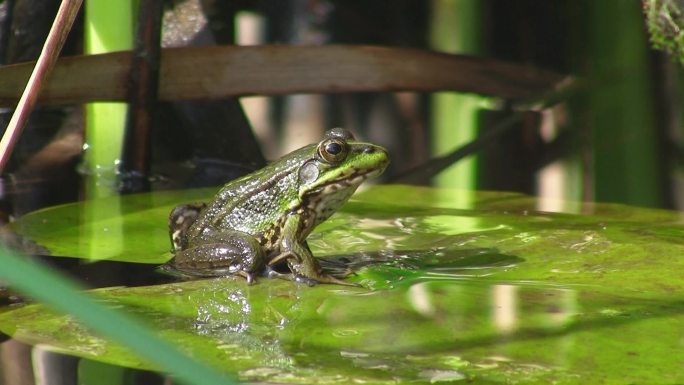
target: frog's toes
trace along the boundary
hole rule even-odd
[[[316,285],[319,281],[316,279],[303,276],[291,273],[282,273],[270,268],[267,269],[267,276],[270,278],[274,278],[287,280],[292,281],[299,283],[303,283],[311,287]]]
[[[266,269],[265,275],[269,278],[273,279],[274,278],[288,280],[293,281],[291,280],[296,280],[293,278],[293,274],[289,273],[282,273],[277,271],[269,266],[267,266]]]
[[[318,283],[331,284],[335,284],[347,286],[361,287],[361,285],[354,283],[345,281],[334,276],[326,274],[321,274],[314,278],[298,274],[288,273],[281,273],[267,266],[266,273],[267,278],[274,278],[288,280],[304,284],[310,287],[317,285]],[[354,273],[353,271],[349,270],[340,278],[342,278]]]
[[[303,283],[310,287],[311,287],[315,286],[318,282],[318,280],[311,278],[303,276],[297,275],[293,275],[293,280],[298,283]]]
[[[362,286],[356,283],[345,281],[334,276],[325,274],[316,278],[316,282],[317,281],[321,283],[336,284],[346,286],[360,287]],[[350,273],[354,273],[352,272],[350,271]],[[346,276],[349,274],[345,275]]]
[[[255,274],[250,272],[244,271],[239,271],[237,274],[245,279],[248,285],[252,285],[257,282]]]
[[[357,275],[355,271],[352,269],[348,267],[346,267],[343,271],[337,272],[334,273],[334,277],[339,278],[344,278],[348,277],[352,275]]]

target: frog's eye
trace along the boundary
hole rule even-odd
[[[318,154],[320,158],[329,163],[338,163],[344,160],[348,153],[348,146],[346,142],[338,138],[333,138],[322,141],[319,145],[318,148]]]

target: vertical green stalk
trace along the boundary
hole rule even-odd
[[[445,52],[475,54],[479,52],[481,47],[481,0],[432,0],[432,15],[430,37],[432,47],[437,50]],[[486,98],[476,96],[444,92],[434,94],[432,98],[432,129],[433,145],[432,151],[436,155],[441,155],[474,139],[477,134],[477,120],[478,111]],[[436,179],[436,184],[440,186],[475,189],[476,161],[473,157],[463,160],[441,173]]]
[[[648,46],[639,2],[621,1],[587,1],[586,5],[591,9],[589,49],[588,56],[592,59],[590,73],[593,87],[589,97],[593,145],[594,192],[596,201],[610,201],[649,206],[661,206],[662,197],[657,149],[655,120],[648,57]]]
[[[126,103],[100,102],[86,104],[85,154],[84,159],[86,173],[85,194],[87,199],[101,198],[117,194],[117,165],[121,156],[127,109]],[[122,50],[130,50],[133,46],[135,12],[137,4],[137,0],[85,0],[85,48],[87,55]],[[107,253],[92,253],[103,259],[119,253],[124,241],[122,225],[118,221],[121,215],[119,201],[102,200],[93,202],[84,213],[84,221],[92,225],[87,229],[91,250],[107,250]],[[110,235],[108,246],[101,244],[106,238],[100,236],[104,231]],[[121,241],[112,241],[117,235]]]
[[[86,139],[85,166],[89,180],[86,186],[86,195],[90,198],[112,195],[116,192],[116,166],[121,155],[126,115],[126,103],[99,102],[86,104]],[[133,40],[136,0],[120,0],[114,1],[92,0],[86,0],[85,7],[85,48],[86,54],[95,54],[113,51],[130,50],[133,45]]]

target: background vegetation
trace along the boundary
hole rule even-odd
[[[533,1],[462,0],[341,2],[333,1],[232,1],[166,1],[161,44],[166,47],[186,45],[287,43],[292,44],[373,44],[428,49],[504,60],[567,75],[583,86],[548,109],[524,107],[502,98],[450,93],[410,93],[311,95],[205,101],[182,101],[158,104],[153,122],[150,176],[155,188],[167,188],[181,184],[209,185],[221,182],[301,145],[317,139],[322,131],[332,126],[346,126],[369,140],[386,145],[394,156],[390,177],[425,162],[431,156],[444,154],[482,134],[516,111],[526,113],[516,127],[478,150],[478,157],[461,160],[435,179],[424,176],[420,182],[469,188],[519,191],[554,198],[619,202],[656,207],[678,208],[681,123],[679,66],[664,54],[650,49],[645,16],[638,1],[555,1],[541,5]],[[122,156],[108,155],[99,166],[81,162],[82,142],[89,148],[87,160],[96,158],[93,143],[107,128],[84,134],[80,108],[46,107],[37,111],[8,171],[17,185],[5,190],[5,200],[17,214],[48,204],[76,199],[81,194],[75,164],[88,165],[90,175],[114,170]],[[5,64],[34,58],[58,2],[53,0],[35,5],[26,0],[4,2],[5,31],[2,49]],[[83,28],[78,24],[65,49],[67,55],[82,53]],[[45,187],[63,182],[71,182],[55,194],[41,194]],[[96,28],[87,24],[88,47],[107,39],[94,39]],[[123,18],[129,20],[137,16],[129,3],[120,6]],[[131,36],[118,32],[112,49],[120,49]],[[97,15],[95,2],[86,4],[86,24]],[[115,176],[104,177],[102,184],[117,182]],[[188,170],[186,161],[191,159],[193,168]],[[98,115],[87,114],[89,123]],[[105,150],[119,147],[112,142]],[[103,50],[104,42],[93,49]],[[121,127],[126,118],[117,118]]]

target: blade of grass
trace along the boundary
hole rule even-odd
[[[182,383],[196,385],[232,384],[236,382],[207,366],[186,356],[169,343],[156,336],[138,320],[123,313],[111,309],[97,303],[90,297],[80,292],[82,290],[76,284],[38,264],[30,262],[0,246],[0,277],[13,288],[37,300],[45,303],[58,311],[73,315],[89,328],[122,344],[175,377]]]

